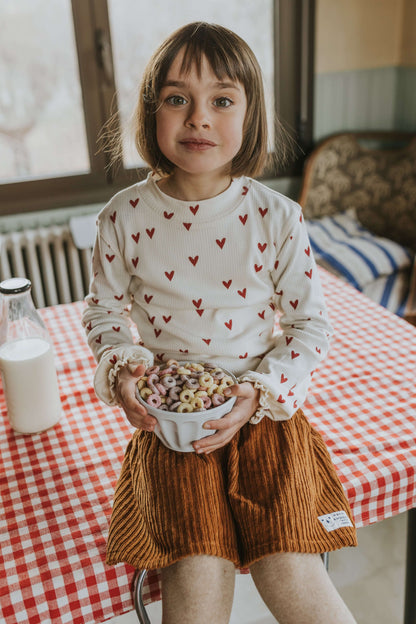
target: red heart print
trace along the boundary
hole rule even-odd
[[[271,302],[270,304],[269,302],[269,306],[273,311],[275,310],[275,306],[273,302]]]
[[[299,300],[297,299],[293,301],[290,301],[290,305],[295,309],[297,308]]]
[[[320,354],[321,354],[321,349],[317,347],[315,347],[317,353]]]
[[[171,316],[172,315],[168,316],[163,315],[162,317],[165,323],[167,323],[171,320]]]
[[[244,290],[238,290],[237,293],[243,298],[247,297],[246,296],[246,288],[242,289]]]
[[[281,376],[280,383],[282,383],[282,384],[286,382],[288,380],[287,376],[286,378],[282,372]]]
[[[285,338],[286,342],[287,347],[291,342],[293,339],[293,337],[286,336]]]
[[[186,223],[184,222],[183,224],[185,228],[189,231],[190,227],[191,227],[192,223]]]
[[[148,317],[151,324],[153,325],[155,320],[155,316],[151,316],[153,317]]]
[[[169,220],[170,219],[173,217],[174,213],[174,212],[169,213],[166,211],[164,211],[164,217]]]
[[[113,255],[105,254],[105,256],[109,263],[111,263],[114,259],[115,257],[114,253]]]
[[[246,359],[248,356],[248,352],[247,352],[243,355],[239,355],[239,359]]]
[[[159,353],[155,355],[157,360],[162,362],[164,358],[165,354],[166,353]]]
[[[113,328],[112,326],[113,331],[118,332],[120,332],[120,328],[121,330],[120,326],[115,327],[114,325]]]
[[[258,209],[263,219],[264,217],[267,213],[268,212],[268,208],[262,209],[260,206],[259,209]]]
[[[254,267],[256,272],[259,272],[263,267],[263,265],[259,265],[255,264]]]
[[[153,297],[153,295],[149,295],[145,294],[144,296],[145,302],[149,304]]]
[[[308,270],[310,271],[305,271],[305,275],[310,279],[312,278],[312,269]]]
[[[202,315],[204,311],[204,309],[197,309],[196,312],[200,315],[198,316],[202,316]]]
[[[291,353],[291,358],[293,359],[297,358],[300,354],[301,353],[296,353],[296,352],[292,350]]]
[[[197,308],[199,308],[202,302],[202,298],[201,298],[197,300],[192,300],[193,305]]]
[[[95,340],[96,343],[101,344],[102,339],[102,335],[100,334]]]
[[[239,215],[239,218],[242,224],[245,225],[248,217],[248,214],[243,215]]]
[[[146,228],[146,233],[148,234],[149,238],[153,239],[151,238],[153,237],[155,230],[154,226],[153,228],[150,229]]]
[[[299,218],[299,220],[302,224],[303,218],[302,213]]]
[[[172,281],[174,275],[174,271],[173,270],[169,272],[165,271],[165,276],[169,279],[167,280]]]
[[[91,331],[92,327],[92,323],[90,321],[86,327],[87,330],[90,331]]]
[[[295,383],[295,385],[291,387],[288,393],[288,396],[294,396],[293,388],[294,389],[296,385]]]
[[[263,312],[258,313],[258,316],[264,320],[265,316],[265,310],[261,311]]]
[[[261,253],[263,253],[267,246],[267,243],[262,243],[264,244],[258,243],[258,249],[259,249]]]
[[[284,404],[286,401],[281,394],[280,394],[277,400],[278,400],[279,403]]]
[[[198,261],[199,257],[198,255],[194,257],[188,257],[189,261],[193,264],[194,267]]]
[[[136,258],[132,258],[132,264],[133,264],[136,269],[138,264],[139,259],[137,256]]]
[[[310,246],[309,246],[305,249],[304,250],[305,254],[308,256],[310,256]]]
[[[161,333],[161,329],[154,329],[154,332],[157,339]]]
[[[212,339],[209,339],[203,338],[203,341],[208,345],[210,344],[211,340]]]
[[[232,329],[232,319],[231,319],[228,321],[224,322],[225,326],[230,330]]]
[[[116,220],[116,217],[117,213],[115,210],[114,213],[110,215],[110,218],[113,223],[114,224]]]
[[[188,349],[179,349],[179,352],[184,353],[188,353]]]
[[[140,232],[135,233],[137,234],[132,234],[131,236],[133,240],[134,240],[137,244],[140,236]]]
[[[134,199],[136,200],[130,200],[130,202],[129,202],[134,209],[137,205],[139,201],[139,198]]]
[[[231,278],[230,280],[226,281],[224,281],[222,282],[225,287],[225,288],[229,289],[230,286],[232,282]]]
[[[276,270],[278,268],[279,262],[278,260],[277,260],[274,265],[274,269]]]
[[[295,400],[293,404],[293,406],[296,410],[297,408],[297,400]]]
[[[225,237],[220,240],[221,239],[216,239],[216,242],[218,246],[222,249],[224,246],[226,239]]]
[[[117,360],[118,360],[117,355],[114,354],[112,357],[109,361],[114,365],[116,364]]]
[[[247,195],[248,191],[249,190],[247,186],[243,186],[243,190],[242,195],[244,195],[242,196]]]
[[[123,299],[124,295],[122,294],[120,295],[114,295],[114,298],[119,301],[121,301]]]
[[[281,291],[275,291],[275,294],[278,296],[282,296],[283,294],[283,290],[279,290]]]
[[[97,305],[99,303],[99,299],[97,298],[92,298],[92,302]]]
[[[196,215],[196,214],[199,208],[199,205],[194,205],[196,206],[191,206],[189,207],[191,212],[194,214],[192,215]]]

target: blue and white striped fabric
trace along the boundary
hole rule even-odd
[[[362,291],[366,296],[375,301],[392,312],[402,317],[404,315],[407,299],[409,295],[409,291],[410,271],[406,270],[402,270],[394,273],[389,276],[381,277],[368,284]]]
[[[408,250],[395,242],[388,239],[376,236],[364,228],[358,220],[353,209],[334,215],[306,221],[312,248],[317,262],[349,283],[380,304],[398,314],[403,315],[407,291],[406,284],[412,257]]]

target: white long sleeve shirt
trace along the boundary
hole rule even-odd
[[[100,398],[110,404],[116,403],[111,384],[118,366],[128,361],[149,364],[170,359],[213,362],[230,370],[242,381],[252,381],[260,391],[260,408],[250,422],[257,422],[265,415],[275,420],[289,419],[305,399],[312,373],[326,354],[331,331],[321,287],[300,207],[290,199],[247,177],[235,179],[227,190],[214,198],[192,203],[171,198],[160,190],[152,174],[147,179],[118,193],[99,214],[93,258],[93,275],[83,319],[90,347],[99,363],[95,386]],[[143,345],[133,343],[129,316],[137,327]],[[275,331],[276,313],[280,314],[280,331]]]

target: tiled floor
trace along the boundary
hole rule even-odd
[[[402,514],[358,531],[359,547],[354,549],[346,549],[331,554],[329,565],[332,579],[357,620],[358,624],[402,624],[404,596],[406,520],[406,515]],[[259,597],[251,579],[250,575],[237,575],[234,605],[230,624],[272,624],[276,622]],[[160,602],[147,606],[147,611],[152,624],[161,624],[161,609]],[[107,624],[137,624],[138,620],[134,612],[110,620]]]

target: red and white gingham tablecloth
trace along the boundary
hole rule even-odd
[[[15,434],[8,424],[3,394],[0,386],[0,487],[2,511],[0,515],[0,621],[5,623],[56,624],[84,624],[103,621],[133,608],[131,588],[134,571],[129,565],[106,566],[104,562],[106,537],[113,493],[124,451],[133,430],[120,411],[106,406],[95,397],[92,381],[95,365],[86,343],[80,320],[83,303],[76,303],[47,308],[41,311],[54,340],[64,417],[55,427],[41,434],[25,436]],[[320,272],[335,333],[329,357],[315,374],[305,411],[316,428],[323,434],[352,506],[357,527],[364,526],[416,507],[416,399],[415,395],[416,349],[416,329],[372,302],[325,271]],[[146,601],[160,598],[158,572],[148,573],[144,595]]]

